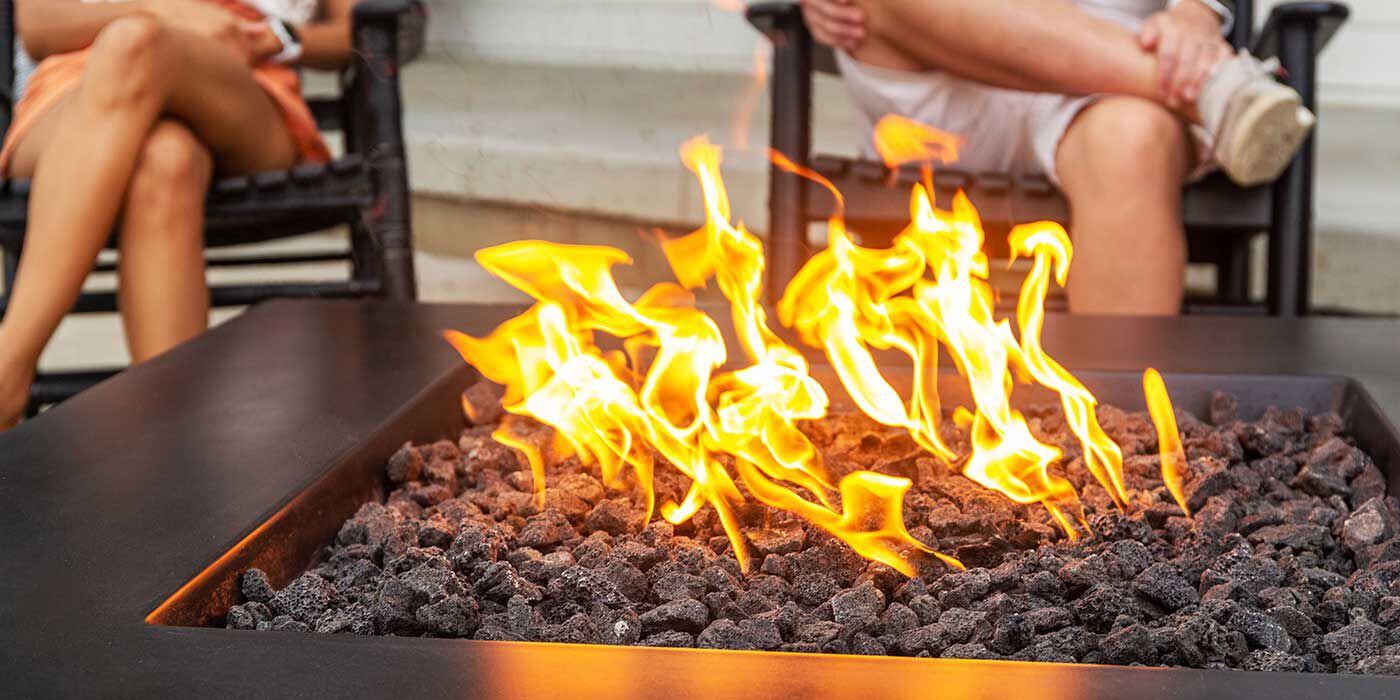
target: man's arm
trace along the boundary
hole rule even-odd
[[[298,64],[317,69],[332,70],[343,68],[350,62],[352,48],[353,7],[357,0],[322,0],[322,13],[318,20],[300,28],[304,47],[304,53]]]

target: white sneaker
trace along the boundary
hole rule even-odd
[[[1214,152],[1216,159],[1231,180],[1242,186],[1251,186],[1275,180],[1291,161],[1316,121],[1316,117],[1301,102],[1301,98],[1296,91],[1275,81],[1271,74],[1277,70],[1277,60],[1261,62],[1246,51],[1221,62],[1203,85],[1197,105],[1203,126],[1214,136]]]

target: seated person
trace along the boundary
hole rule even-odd
[[[329,155],[301,93],[296,65],[335,69],[349,62],[352,0],[41,0],[16,0],[16,21],[23,49],[40,61],[25,85],[0,154],[0,171],[7,177],[32,180],[27,234],[17,278],[11,282],[9,307],[0,325],[0,431],[14,425],[23,415],[39,354],[80,293],[81,286],[114,228],[119,227],[119,304],[131,359],[141,363],[207,328],[209,300],[203,265],[203,205],[212,177],[288,168],[300,161],[326,160]]]
[[[1068,293],[1071,311],[1079,313],[1176,314],[1182,302],[1186,253],[1180,210],[1182,185],[1221,167],[1237,184],[1250,185],[1274,180],[1290,161],[1315,121],[1295,91],[1274,81],[1263,64],[1246,53],[1236,54],[1222,37],[1234,20],[1231,0],[802,0],[805,21],[818,41],[835,47],[847,88],[869,130],[883,114],[898,114],[964,137],[961,166],[972,170],[1043,174],[1056,183],[1070,202],[1075,250]]]

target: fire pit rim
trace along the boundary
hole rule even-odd
[[[186,399],[178,387],[229,363],[241,367],[286,363],[278,376],[295,391],[324,381],[364,381],[363,393],[401,393],[405,381],[420,386],[460,367],[430,332],[448,326],[481,333],[519,308],[515,306],[406,306],[376,302],[269,303],[148,365],[137,368],[13,433],[0,438],[0,531],[16,545],[2,572],[16,593],[0,599],[0,671],[20,696],[190,695],[241,697],[276,680],[282,690],[311,697],[414,692],[425,697],[492,692],[483,683],[500,667],[548,659],[562,675],[600,658],[664,667],[681,675],[713,671],[714,658],[763,660],[712,680],[738,692],[746,682],[768,694],[811,692],[806,678],[823,678],[832,694],[878,691],[892,679],[867,669],[901,668],[901,677],[922,683],[969,683],[978,677],[964,660],[879,660],[800,654],[710,656],[715,651],[568,646],[560,656],[537,644],[441,644],[442,640],[357,640],[311,635],[273,635],[146,625],[128,614],[132,607],[174,589],[223,542],[238,542],[268,509],[241,498],[189,534],[162,530],[161,508],[199,490],[173,479],[190,472],[183,455],[170,455],[142,472],[172,479],[170,488],[152,491],[93,522],[84,511],[111,480],[102,471],[140,468],[117,448],[146,445],[162,436],[138,431],[119,435],[98,431],[76,449],[71,435],[125,409],[134,395]],[[1359,383],[1390,416],[1400,415],[1400,377],[1381,359],[1381,350],[1400,346],[1400,325],[1326,319],[1287,321],[1252,319],[1090,319],[1052,319],[1045,344],[1067,367],[1135,371],[1149,362],[1172,374],[1204,370],[1334,374]],[[1316,674],[1278,674],[1073,665],[1079,697],[1121,697],[1123,692],[1185,698],[1237,694],[1250,697],[1382,697],[1396,689],[1396,679]],[[1017,679],[988,690],[1009,696],[1054,686],[1060,664],[993,661]],[[335,457],[322,451],[282,472],[258,475],[294,495],[292,484],[314,480]],[[305,348],[332,350],[327,332],[356,338],[362,357],[320,372]],[[148,408],[159,428],[178,426],[209,435],[208,413],[181,414],[179,402]],[[367,435],[386,423],[383,406],[345,415],[343,431]],[[251,389],[214,386],[206,404],[248,394]],[[152,545],[145,552],[111,551],[135,535]],[[133,576],[97,574],[101,555]],[[394,373],[406,349],[425,366]],[[1096,339],[1126,332],[1112,354]],[[677,679],[656,678],[649,691],[677,688]],[[112,457],[101,469],[83,460],[105,451]],[[231,425],[232,438],[256,439]],[[80,531],[93,537],[83,543],[68,536]],[[80,612],[70,607],[75,599],[91,605]],[[540,690],[522,682],[521,696]],[[64,480],[50,476],[54,469],[67,469]],[[206,463],[200,475],[210,476],[216,467]]]

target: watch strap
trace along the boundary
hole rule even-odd
[[[292,63],[301,57],[303,53],[303,46],[285,21],[278,19],[269,19],[268,24],[269,28],[278,39],[282,46],[282,50],[277,54],[271,57],[270,60],[277,63],[286,64]]]

